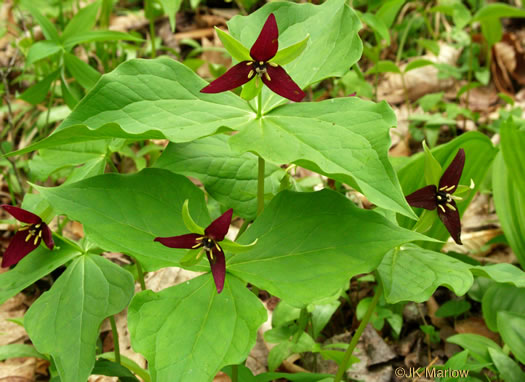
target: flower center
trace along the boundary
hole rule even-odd
[[[251,66],[253,65],[253,69],[249,71],[248,78],[251,79],[255,76],[258,76],[259,78],[263,78],[263,76],[267,79],[265,80],[271,81],[271,79],[267,71],[267,66],[269,65],[275,67],[279,66],[278,65],[272,62],[258,61],[250,61],[246,63],[246,65]]]
[[[442,187],[441,189],[437,191],[436,196],[436,201],[438,206],[442,211],[444,213],[446,212],[446,208],[451,209],[449,210],[455,211],[456,209],[452,203],[451,203],[453,199],[452,195],[448,192],[446,191],[453,189],[453,186],[452,188],[448,187]]]
[[[41,240],[42,236],[42,225],[41,223],[37,223],[19,228],[19,231],[23,231],[27,230],[29,232],[28,233],[25,239],[25,243],[32,239],[33,240],[33,244],[36,246],[39,241]]]
[[[211,239],[207,237],[203,237],[201,243],[203,248],[207,251],[211,251],[215,244],[214,240]]]

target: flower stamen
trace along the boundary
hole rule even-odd
[[[445,208],[440,204],[438,204],[438,206],[442,211],[444,214],[446,212]]]
[[[454,211],[456,211],[456,209],[452,204],[448,203],[446,203],[446,206],[450,209]]]

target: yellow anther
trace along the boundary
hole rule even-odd
[[[36,246],[39,239],[40,239],[39,236],[35,236],[34,243],[35,247]]]
[[[28,229],[32,226],[24,226],[22,227],[21,227],[17,230],[19,231],[23,231]]]
[[[263,65],[265,63],[263,61],[259,61],[259,65]]]
[[[218,251],[219,251],[220,253],[221,249],[218,244],[219,243],[215,243],[215,245]]]
[[[198,248],[201,244],[202,243],[198,243],[194,245],[193,244],[192,249]]]
[[[442,191],[446,189],[447,187],[448,186],[444,186],[438,189],[441,191]]]
[[[249,66],[253,64],[253,63],[254,62],[250,61],[245,64],[248,66]]]
[[[269,62],[270,65],[274,67],[278,67],[278,64],[273,62]]]
[[[251,69],[248,75],[248,78],[250,78],[254,75],[254,71],[252,70]]]
[[[454,211],[456,211],[456,209],[452,204],[448,203],[446,203],[446,206],[450,209]]]
[[[266,72],[264,73],[267,80],[270,81],[271,81],[271,79],[268,73]]]
[[[458,201],[462,201],[463,199],[463,198],[458,196],[452,195],[450,195],[451,199],[458,200]]]
[[[39,223],[35,225],[35,228],[39,228],[41,225],[41,223]]]
[[[438,200],[442,200],[442,197],[439,195],[437,195],[437,198]]]
[[[454,186],[450,186],[445,189],[446,191],[450,191],[454,189],[456,187]]]
[[[42,231],[39,231],[38,236],[38,237],[42,237]]]
[[[441,210],[445,213],[446,212],[444,207],[440,204],[438,204],[438,207],[442,209]]]
[[[28,242],[29,240],[32,236],[33,235],[33,231],[29,231],[28,235],[26,237],[25,242]]]

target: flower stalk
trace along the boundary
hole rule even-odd
[[[264,209],[264,183],[265,165],[265,161],[262,157],[258,157],[258,171],[257,194],[257,217],[261,214]]]
[[[348,367],[348,364],[360,338],[369,322],[377,304],[382,293],[382,286],[380,282],[379,276],[376,271],[376,278],[378,281],[378,285],[376,291],[372,300],[363,318],[345,352],[343,360],[338,369],[335,377],[334,382],[340,382],[344,374]]]
[[[113,315],[109,317],[109,319],[112,331],[114,347],[115,362],[119,364],[121,364],[120,350],[119,343],[119,337],[116,325],[115,317]]]

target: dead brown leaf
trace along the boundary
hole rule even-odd
[[[36,367],[36,358],[12,358],[0,363],[0,381],[25,382],[30,382],[34,380]]]
[[[501,340],[498,334],[491,331],[487,327],[482,317],[471,317],[464,320],[456,322],[455,329],[458,333],[463,334],[467,333],[480,335],[490,339],[499,344],[501,344]]]

